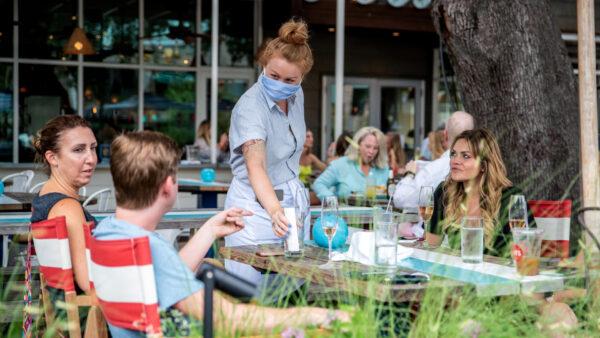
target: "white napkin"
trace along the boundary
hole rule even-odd
[[[375,236],[373,231],[360,231],[354,233],[351,238],[349,250],[345,253],[335,252],[333,254],[332,261],[352,261],[367,265],[375,265]],[[397,262],[412,255],[414,249],[398,245],[397,248]]]

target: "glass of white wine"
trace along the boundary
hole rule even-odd
[[[335,234],[337,230],[338,224],[338,201],[336,196],[329,196],[324,199],[322,203],[321,218],[321,224],[323,231],[327,237],[328,241],[328,260],[331,261],[332,257],[332,241]]]
[[[511,229],[518,228],[524,228],[528,227],[527,216],[527,207],[524,195],[511,195],[509,202],[509,225]]]
[[[433,194],[433,187],[429,186],[422,186],[420,190],[419,197],[419,215],[423,222],[423,236],[418,240],[424,242],[423,245],[427,246],[426,238],[426,234],[429,230],[429,223],[433,214],[434,205]]]

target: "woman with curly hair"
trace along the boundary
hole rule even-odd
[[[434,210],[429,231],[426,238],[429,244],[438,246],[447,235],[447,245],[454,249],[460,249],[460,226],[462,218],[467,216],[482,217],[484,226],[484,253],[496,256],[508,256],[510,252],[509,247],[511,236],[508,217],[510,195],[523,194],[520,189],[513,186],[507,175],[498,144],[492,133],[486,129],[476,129],[463,132],[457,136],[450,148],[450,162],[451,170],[446,180],[439,185],[434,194]],[[529,224],[534,223],[530,214]]]

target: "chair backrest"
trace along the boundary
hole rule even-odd
[[[541,254],[543,257],[560,258],[567,258],[569,254],[570,223],[572,200],[555,201],[541,200],[532,200],[527,202],[530,210],[531,210],[538,228],[544,229],[542,244],[542,250]]]
[[[42,186],[48,181],[44,181],[36,184],[29,189],[29,193],[37,193],[41,190]]]
[[[96,204],[97,206],[96,211],[107,211],[108,209],[110,199],[113,195],[112,188],[104,188],[92,194],[83,202],[83,206],[85,207],[96,198],[97,203]]]
[[[148,237],[115,240],[98,240],[91,237],[91,248],[92,274],[94,278],[94,284],[99,302],[107,322],[116,327],[144,332],[147,334],[160,335],[161,331],[155,280],[152,263],[152,259]]]
[[[94,289],[94,286],[91,269],[92,264],[91,263],[91,242],[92,238],[91,231],[93,230],[94,226],[94,222],[87,222],[83,224],[85,243],[86,259],[88,270],[88,275],[90,286],[90,288]]]
[[[75,290],[66,224],[66,221],[64,216],[54,218],[30,224],[32,228],[32,235],[36,253],[40,267],[40,270],[44,275],[47,285],[67,292]]]
[[[1,181],[4,182],[8,181],[12,181],[12,185],[5,188],[5,191],[10,192],[28,192],[29,188],[34,176],[34,172],[31,170],[26,170],[21,172],[13,174],[8,175],[2,178]]]

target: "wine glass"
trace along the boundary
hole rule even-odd
[[[430,222],[433,212],[434,203],[433,198],[433,187],[429,186],[422,186],[419,193],[419,215],[423,222],[423,236],[418,241],[425,241],[423,244],[427,246],[425,239],[426,238],[426,234],[429,229],[428,224]]]
[[[335,234],[337,230],[338,222],[338,201],[336,196],[328,196],[323,200],[321,214],[321,224],[323,231],[327,237],[328,241],[328,260],[331,261],[332,257],[332,241]]]
[[[511,195],[509,202],[509,225],[511,229],[516,228],[523,228],[528,227],[527,216],[527,207],[524,195]]]

